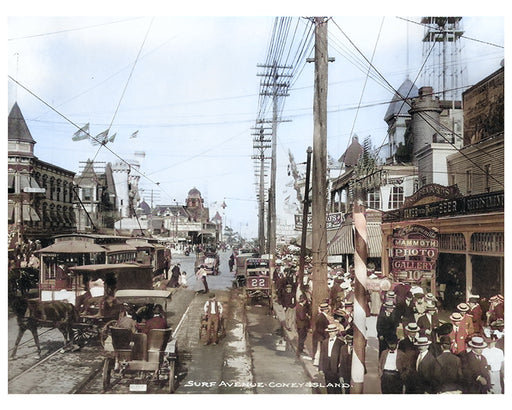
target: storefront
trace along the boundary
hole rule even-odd
[[[411,200],[405,202],[402,208],[384,214],[382,226],[383,237],[382,246],[382,265],[383,273],[392,278],[395,282],[404,280],[393,275],[393,234],[397,229],[417,225],[437,231],[438,252],[434,275],[429,291],[435,292],[447,308],[453,308],[458,302],[467,300],[468,294],[477,294],[482,298],[488,298],[499,293],[504,295],[504,191],[462,197],[454,187],[443,187],[436,185],[423,187]],[[425,281],[418,276],[404,281],[425,286]]]

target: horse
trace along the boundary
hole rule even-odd
[[[78,349],[77,345],[72,344],[73,338],[73,324],[79,321],[78,314],[73,304],[63,301],[42,301],[35,299],[28,299],[17,296],[11,297],[10,306],[16,316],[19,330],[11,358],[15,357],[18,346],[26,330],[30,330],[32,334],[37,348],[38,356],[41,357],[41,350],[37,330],[38,327],[44,327],[57,328],[64,335],[64,342],[63,351],[71,342],[73,350]]]

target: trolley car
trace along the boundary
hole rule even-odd
[[[245,262],[246,281],[245,286],[246,299],[252,301],[266,299],[269,307],[270,313],[273,309],[272,304],[271,279],[270,268],[270,263],[268,259],[256,258],[248,258]]]

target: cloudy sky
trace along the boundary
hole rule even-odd
[[[108,13],[85,16],[62,9],[52,15],[51,9],[37,16],[25,17],[18,9],[7,19],[8,109],[17,101],[35,141],[35,155],[42,160],[76,172],[80,172],[80,161],[116,162],[119,158],[139,160],[144,200],[156,204],[183,203],[190,188],[198,187],[209,206],[226,202],[226,223],[246,236],[255,236],[257,232],[257,208],[252,139],[259,108],[261,64],[265,63],[276,18],[271,7],[266,16],[222,14],[198,16],[189,11],[179,17],[149,9],[138,14],[118,8],[117,14]],[[329,28],[329,55],[336,59],[329,66],[328,115],[328,152],[337,159],[342,155],[354,133],[363,138],[370,135],[375,146],[385,143],[387,126],[383,118],[394,92],[384,82],[397,89],[407,77],[415,80],[422,65],[423,29],[419,24],[421,12],[413,16],[379,16],[339,16],[344,10],[333,10]],[[312,146],[314,65],[301,63],[293,78],[281,115],[286,121],[278,126],[278,208],[281,218],[292,216],[284,212],[284,199],[287,182],[288,152],[292,152],[297,162],[305,162],[307,146]],[[495,71],[504,57],[504,17],[463,17],[463,50],[464,86],[470,86]],[[72,141],[73,134],[86,123],[90,123],[90,134],[95,136],[108,128],[117,138],[101,150],[86,140]],[[290,25],[290,37],[295,33],[294,42],[300,42],[311,23],[295,10]],[[371,62],[386,81],[367,78],[362,55]],[[129,136],[138,129],[137,139]]]

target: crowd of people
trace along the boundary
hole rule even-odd
[[[379,345],[378,366],[382,394],[456,393],[483,394],[499,394],[504,392],[504,298],[500,294],[487,299],[476,295],[470,295],[465,302],[458,304],[453,312],[444,310],[435,295],[414,284],[398,283],[386,291],[372,290],[367,293],[367,316],[376,316],[376,331]],[[298,256],[287,254],[279,254],[276,260],[276,269],[273,276],[276,300],[285,310],[285,327],[289,330],[296,330],[298,337],[296,355],[312,361],[324,375],[328,393],[348,393],[350,389],[351,358],[353,343],[354,271],[351,266],[347,273],[341,268],[328,270],[329,297],[317,306],[317,315],[312,323],[312,284],[310,280],[311,258],[306,258],[303,281],[298,276]],[[312,356],[306,356],[304,346],[310,331],[312,340]],[[375,278],[373,271],[368,271],[368,278]]]

